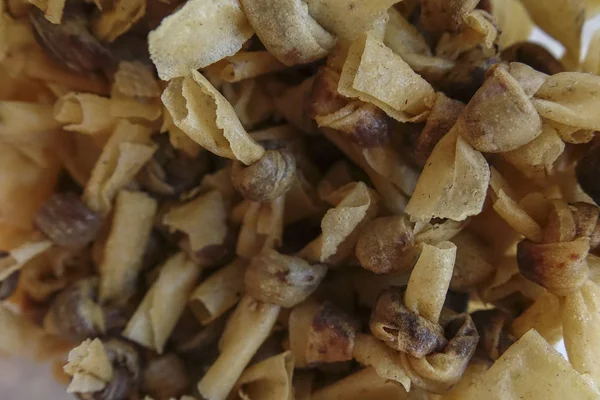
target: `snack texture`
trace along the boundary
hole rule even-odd
[[[594,0],[0,0],[0,356],[27,357],[52,364],[67,393],[83,400],[341,400],[600,399],[600,141],[600,33],[593,34],[587,55],[582,47],[583,24],[600,9]],[[541,45],[526,41],[537,26],[566,47],[560,60]],[[552,347],[563,341],[568,359]]]

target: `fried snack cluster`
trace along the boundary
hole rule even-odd
[[[582,51],[582,24],[600,10],[597,0],[0,0],[0,351],[4,356],[28,357],[52,364],[57,378],[80,400],[305,400],[600,399],[600,141],[600,34],[593,35],[587,56]],[[536,25],[564,46],[562,59],[527,39]],[[562,339],[568,359],[552,348]]]

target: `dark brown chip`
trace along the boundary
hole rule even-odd
[[[183,361],[177,356],[171,353],[151,360],[146,367],[142,375],[141,390],[156,400],[168,400],[172,398],[178,398],[185,393],[190,381]]]
[[[600,179],[598,179],[600,175],[600,146],[596,145],[588,150],[588,151],[579,161],[576,168],[576,174],[578,182],[582,189],[593,199],[596,204],[600,204]]]
[[[102,219],[85,206],[77,195],[70,193],[59,193],[51,197],[41,208],[36,214],[34,218],[34,223],[36,227],[44,233],[55,243],[61,246],[72,248],[79,248],[85,246],[94,240],[102,225]]]
[[[370,328],[373,335],[391,348],[407,353],[419,359],[435,351],[440,351],[447,344],[442,327],[408,310],[404,305],[404,291],[399,288],[391,288],[384,291],[379,297],[371,315]]]
[[[360,233],[356,247],[356,255],[362,267],[373,272],[380,274],[384,274],[404,272],[410,271],[416,262],[419,252],[415,245],[413,229],[406,218],[402,216],[391,216],[378,218],[368,223]]]
[[[45,52],[51,57],[73,71],[84,73],[94,72],[111,66],[113,62],[110,53],[89,31],[85,17],[77,11],[65,10],[61,24],[54,24],[46,20],[42,11],[33,6],[29,14],[36,39]]]
[[[0,301],[6,300],[8,298],[14,293],[17,287],[20,275],[20,271],[15,271],[0,283]]]
[[[294,156],[291,152],[284,150],[267,150],[261,159],[249,166],[245,166],[239,162],[233,163],[232,174],[232,181],[235,188],[248,200],[260,202],[273,200],[287,192],[291,187],[295,180],[296,174],[296,160]]]
[[[478,48],[462,56],[457,62],[454,68],[449,71],[440,82],[434,82],[435,86],[451,98],[467,103],[475,94],[483,84],[486,78],[486,72],[489,67],[501,61],[495,57],[488,57],[482,54]]]
[[[68,287],[58,294],[54,300],[46,316],[45,324],[49,330],[54,331],[64,337],[74,341],[80,341],[90,338],[97,337],[103,333],[105,316],[101,307],[96,303],[98,278],[89,278],[77,282]]]
[[[308,332],[308,347],[306,351],[306,360],[309,365],[320,363],[331,363],[351,360],[356,332],[359,326],[357,321],[331,303],[325,302],[319,308],[314,316]]]
[[[518,62],[526,64],[540,72],[551,75],[566,71],[561,62],[554,57],[546,48],[538,44],[530,42],[519,42],[503,50],[501,54],[502,60],[510,62]]]
[[[139,183],[149,192],[155,195],[168,197],[177,196],[186,191],[199,184],[202,178],[209,168],[209,160],[205,153],[201,153],[196,158],[184,152],[176,149],[169,143],[168,135],[159,135],[154,141],[160,146],[152,158],[141,171],[137,178]]]

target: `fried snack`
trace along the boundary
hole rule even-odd
[[[187,3],[173,14],[164,19],[158,29],[151,32],[148,37],[149,49],[152,60],[155,64],[160,78],[166,80],[190,75],[190,71],[210,65],[226,57],[234,55],[254,33],[238,1],[230,0],[224,3],[216,0],[207,1],[201,0],[194,0]],[[202,27],[202,31],[197,31],[196,27]]]
[[[480,213],[482,209],[490,177],[489,167],[482,154],[469,145],[458,132],[456,125],[435,147],[427,164],[420,177],[412,197],[407,206],[405,211],[413,220],[426,221],[432,218],[447,218],[457,221],[461,221],[472,215]]]
[[[157,210],[157,202],[145,194],[140,192],[121,191],[117,196],[111,228],[104,250],[102,262],[99,268],[100,279],[99,296],[102,303],[116,303],[124,304],[135,294],[138,276],[142,267],[142,259],[148,243],[152,227],[152,222]]]
[[[210,151],[220,156],[238,160],[247,165],[259,160],[264,155],[264,149],[250,138],[242,126],[232,106],[208,81],[205,77],[196,71],[192,71],[191,77],[178,78],[172,79],[162,96],[162,100],[172,117],[175,124],[193,140]]]
[[[161,270],[156,281],[146,294],[142,302],[127,324],[123,333],[125,337],[141,345],[154,350],[161,354],[167,340],[171,334],[188,301],[188,297],[195,285],[200,273],[200,268],[188,259],[184,253],[178,253],[167,261]]]
[[[334,46],[336,39],[309,14],[308,4],[299,0],[241,0],[244,11],[252,27],[268,51],[283,64],[287,66],[312,62],[324,57]]]
[[[0,0],[0,352],[53,362],[67,391],[84,400],[286,400],[600,398],[600,184],[598,51],[600,36],[582,37],[584,22],[599,11],[598,0],[103,0]],[[527,41],[536,24],[566,47],[565,57],[558,61],[543,45]],[[563,340],[568,360],[552,351]],[[590,50],[584,58],[581,44],[590,40]]]
[[[348,56],[344,64],[338,86],[338,90],[340,94],[374,104],[383,110],[391,117],[401,122],[413,122],[425,120],[433,103],[434,92],[432,87],[409,67],[400,56],[396,55],[379,40],[368,34],[364,34],[355,40],[349,50]]]

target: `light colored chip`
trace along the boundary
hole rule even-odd
[[[532,100],[537,110],[543,118],[578,129],[600,130],[600,113],[596,112],[600,106],[600,98],[598,94],[600,90],[600,76],[589,74],[573,72],[565,72],[550,76],[535,94]]]
[[[132,124],[124,120],[120,120],[95,166],[84,192],[83,199],[87,206],[93,211],[106,216],[111,208],[112,202],[118,191],[126,186],[153,155],[157,148],[150,139],[151,129],[138,125]]]
[[[405,399],[407,394],[403,387],[394,382],[379,376],[376,370],[372,367],[368,367],[360,370],[314,392],[309,399],[314,400],[335,400],[339,399],[350,400],[377,399],[384,400]]]
[[[102,303],[125,304],[137,291],[138,278],[151,231],[154,218],[158,206],[158,202],[143,192],[135,192],[122,190],[117,195],[113,220],[111,226],[111,231],[105,246],[103,259],[99,267],[100,282],[99,289],[99,298]]]
[[[138,21],[143,17],[146,12],[146,0],[115,0],[110,9],[102,12],[99,16],[92,24],[93,33],[100,39],[107,42],[112,42],[117,38],[126,32]]]
[[[146,65],[138,61],[121,61],[114,76],[114,81],[112,89],[113,93],[117,92],[125,96],[136,98],[158,98],[161,94],[161,89],[158,83],[154,77],[151,69]]]
[[[413,195],[406,208],[406,213],[410,215],[413,220],[428,220],[432,218],[447,218],[457,221],[461,221],[472,215],[479,214],[482,210],[490,177],[489,167],[483,155],[472,148],[459,134],[454,127],[436,146],[420,177]]]
[[[310,16],[308,6],[305,1],[299,0],[241,0],[246,15],[261,41],[270,53],[282,63],[287,66],[312,62],[324,57],[330,52],[335,44],[335,38],[321,26]]]
[[[495,400],[518,399],[562,400],[567,398],[588,399],[597,399],[600,394],[591,382],[587,380],[573,369],[563,357],[555,350],[535,331],[531,330],[505,352],[488,371],[483,374],[474,384],[463,393],[460,398],[464,400],[486,399]]]
[[[337,263],[342,261],[350,255],[357,241],[360,228],[376,215],[378,206],[377,195],[363,183],[359,182],[346,185],[330,195],[328,200],[336,204],[335,208],[329,209],[321,221],[322,235],[306,246],[300,254],[311,260],[330,263]]]
[[[223,244],[227,233],[227,213],[222,194],[218,191],[214,190],[200,196],[196,199],[187,203],[173,207],[163,216],[163,223],[173,231],[178,231],[186,234],[189,241],[191,250],[195,253],[214,246],[219,246]]]
[[[100,339],[88,339],[83,342],[77,347],[70,351],[68,355],[68,362],[64,367],[64,372],[73,377],[67,389],[67,393],[91,393],[98,392],[104,389],[108,383],[112,380],[114,371],[103,344]]]
[[[553,171],[554,167],[554,163],[563,152],[565,148],[565,145],[554,128],[544,123],[541,135],[529,143],[515,150],[507,152],[502,155],[509,163],[513,165],[527,176],[539,182],[544,182]]]
[[[65,124],[63,129],[91,135],[101,134],[105,134],[114,129],[117,122],[115,117],[110,116],[110,107],[111,103],[110,99],[92,94],[70,92],[57,100],[54,107],[54,117],[60,123]]]
[[[413,54],[420,54],[426,56],[431,56],[431,51],[425,39],[416,27],[406,20],[406,19],[396,8],[389,8],[388,13],[389,19],[385,27],[385,32],[384,41],[385,45],[404,58],[405,56]]]
[[[410,166],[407,161],[402,158],[390,145],[366,149],[362,149],[363,157],[373,170],[388,180],[397,187],[405,194],[409,196],[412,195],[419,179],[419,172]]]
[[[435,93],[431,85],[413,71],[399,55],[395,54],[380,41],[364,33],[357,40],[353,42],[343,67],[337,91],[342,95],[374,104],[383,110],[391,117],[401,122],[424,120],[433,104],[435,97]]]
[[[380,377],[400,383],[405,389],[410,392],[411,382],[401,366],[401,357],[399,352],[387,346],[381,341],[370,335],[358,333],[356,337],[353,352],[354,359],[364,366],[372,366]]]
[[[229,399],[236,400],[294,400],[292,382],[292,378],[294,370],[294,358],[290,351],[278,354],[251,366],[244,371],[233,390],[234,395]]]
[[[422,252],[411,274],[406,291],[404,301],[406,308],[434,323],[438,322],[450,283],[456,258],[456,253],[457,249],[456,245],[450,242],[443,242],[435,246],[423,244]]]
[[[563,337],[561,320],[556,316],[560,315],[560,300],[558,296],[548,292],[534,300],[536,301],[512,322],[511,331],[515,337],[520,338],[533,328],[547,341],[551,344],[558,342]]]
[[[464,22],[459,32],[455,34],[445,33],[440,39],[436,47],[436,55],[448,59],[454,60],[458,59],[460,55],[474,49],[479,46],[485,49],[491,50],[499,36],[499,32],[492,17],[487,12],[480,10],[474,10],[464,16]]]
[[[185,254],[179,253],[169,259],[161,268],[157,279],[149,290],[128,323],[123,332],[123,336],[143,346],[156,351],[161,354],[167,341],[184,310],[190,294],[193,289],[200,274],[200,268],[187,258]]]
[[[162,96],[162,100],[173,119],[174,123],[192,139],[208,150],[220,156],[238,160],[249,165],[259,160],[264,153],[264,149],[251,138],[244,129],[230,103],[197,71],[192,71],[192,77],[176,78],[171,81]]]
[[[388,9],[402,0],[307,0],[309,14],[322,26],[329,32],[341,39],[348,40],[353,40],[364,32],[370,30],[376,22],[385,16]]]
[[[231,263],[223,267],[199,284],[197,288],[193,291],[189,299],[189,306],[196,317],[203,325],[207,325],[224,314],[236,304],[240,299],[244,290],[244,278],[247,262],[246,260],[239,258]]]
[[[258,51],[254,52],[244,51],[240,51],[234,55],[223,60],[206,68],[213,73],[217,73],[220,79],[226,82],[237,82],[245,79],[254,78],[258,76],[283,70],[286,67],[266,51]]]
[[[238,238],[236,249],[236,253],[241,257],[249,259],[258,254],[261,250],[280,247],[282,242],[285,200],[284,195],[273,200],[260,203],[248,201],[248,207],[244,215]]]
[[[163,80],[189,75],[191,70],[205,67],[238,52],[242,46],[254,33],[242,9],[238,0],[190,0],[181,8],[174,13],[162,20],[161,25],[149,34],[149,49],[152,60],[157,68],[159,77]]]

